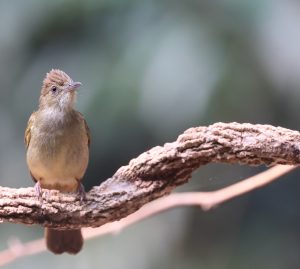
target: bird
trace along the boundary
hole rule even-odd
[[[25,132],[26,160],[30,175],[35,182],[35,189],[39,198],[41,199],[43,189],[53,189],[63,192],[75,192],[80,194],[82,199],[84,198],[84,190],[81,181],[86,171],[89,160],[90,131],[86,121],[82,114],[75,109],[75,102],[77,89],[81,86],[81,82],[75,82],[64,72],[58,69],[53,69],[47,73],[43,81],[39,101],[39,105],[38,110],[34,111],[29,118]],[[49,250],[55,254],[61,254],[65,252],[71,254],[76,254],[82,249],[83,243],[83,238],[80,229],[60,230],[49,228],[45,228],[45,235],[46,245]]]

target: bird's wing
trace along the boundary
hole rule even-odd
[[[88,147],[90,147],[91,139],[91,135],[90,130],[86,121],[83,115],[79,112],[78,112],[80,119],[83,121],[86,132],[87,137],[88,141]]]
[[[24,140],[26,148],[27,149],[30,143],[31,137],[31,130],[36,117],[35,112],[33,112],[28,121],[26,130],[25,131]]]
[[[91,139],[90,129],[89,128],[87,123],[85,119],[84,118],[84,122],[87,135],[88,139],[88,147],[90,147]]]

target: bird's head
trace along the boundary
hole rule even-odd
[[[73,108],[76,96],[76,89],[81,86],[81,82],[75,82],[64,72],[60,70],[56,69],[52,69],[49,73],[47,73],[43,83],[40,98],[40,108],[50,108],[62,110],[68,110]]]

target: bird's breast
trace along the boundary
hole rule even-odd
[[[40,183],[43,188],[54,189],[58,189],[64,191],[75,191],[78,185],[78,181],[82,179],[88,164],[89,153],[86,132],[82,123],[76,120],[70,120],[67,122],[48,122],[44,123],[42,122],[38,125],[32,128],[31,140],[27,152],[27,163],[32,174]]]

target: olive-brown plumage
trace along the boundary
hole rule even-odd
[[[74,109],[74,104],[76,96],[76,89],[82,84],[78,82],[74,82],[65,72],[56,69],[48,72],[43,82],[39,103],[39,109],[30,116],[25,133],[25,143],[27,150],[26,158],[28,167],[31,175],[37,185],[37,190],[42,189],[56,189],[62,192],[75,192],[81,189],[81,184],[80,182],[84,175],[88,164],[90,136],[87,124],[81,113]],[[76,254],[81,250],[83,243],[83,239],[80,230],[68,230],[62,231],[45,228],[46,244],[49,250],[56,254],[67,252],[71,254]]]

